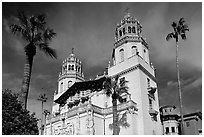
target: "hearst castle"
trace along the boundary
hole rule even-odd
[[[116,27],[115,32],[115,40],[113,48],[112,59],[111,63],[108,64],[107,72],[100,76],[97,76],[95,80],[84,81],[85,80],[82,68],[82,63],[73,52],[63,61],[58,80],[58,89],[55,91],[51,115],[46,119],[46,125],[43,134],[50,135],[112,135],[112,125],[113,121],[112,108],[112,102],[111,97],[109,97],[105,94],[105,90],[103,84],[107,76],[113,78],[118,75],[120,79],[125,79],[127,82],[128,90],[128,94],[124,94],[122,97],[125,101],[122,103],[118,103],[117,107],[119,115],[119,124],[120,135],[151,135],[174,134],[179,134],[179,116],[173,113],[174,112],[171,106],[167,106],[159,109],[158,91],[157,88],[157,82],[155,76],[155,69],[149,58],[149,48],[147,43],[142,36],[142,28],[138,20],[131,17],[128,12]]]

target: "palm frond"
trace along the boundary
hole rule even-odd
[[[18,11],[18,17],[21,24],[22,25],[26,28],[28,27],[28,20],[26,16],[24,11]]]
[[[183,40],[186,40],[187,38],[185,33],[183,33],[180,35]]]
[[[179,22],[178,22],[180,26],[183,26],[185,23],[185,21],[183,17],[181,18],[180,18]]]
[[[45,24],[46,24],[45,19],[46,21],[46,15],[44,14],[39,14],[37,17],[40,22],[40,23]]]
[[[185,23],[182,27],[182,31],[184,32],[189,31],[188,25],[186,24]]]
[[[29,20],[29,21],[31,25],[31,31],[34,32],[35,28],[36,28],[37,22],[36,16],[31,16]]]
[[[34,37],[33,41],[35,42],[39,42],[43,40],[42,37],[42,33],[37,33]]]
[[[129,88],[126,86],[124,87],[120,87],[118,90],[118,94],[120,95],[125,94],[123,93],[129,94],[128,91]]]
[[[11,31],[13,34],[20,33],[21,33],[23,29],[22,26],[16,24],[12,24],[10,27]]]
[[[47,55],[48,55],[53,58],[57,58],[57,56],[56,51],[48,46],[48,43],[40,43],[38,46],[40,50],[41,50]]]
[[[43,35],[45,40],[46,41],[50,41],[55,35],[56,37],[56,34],[53,29],[47,28],[44,33]]]
[[[177,27],[177,23],[175,22],[173,22],[172,25],[173,28],[176,28]]]
[[[176,36],[174,36],[175,34],[173,32],[171,33],[169,33],[166,38],[167,42],[168,41]]]
[[[28,31],[23,27],[20,25],[14,24],[13,23],[10,27],[12,33],[14,34],[18,33],[22,35],[25,39],[25,40],[30,41],[31,39],[30,40],[30,35]]]
[[[112,95],[111,84],[111,78],[108,77],[108,79],[107,77],[103,84],[104,89],[107,96],[110,97],[111,93]]]

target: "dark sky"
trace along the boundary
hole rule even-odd
[[[71,48],[74,47],[76,56],[82,60],[83,65],[83,69],[86,79],[94,78],[98,74],[103,73],[110,59],[114,41],[114,31],[117,23],[124,17],[126,8],[129,7],[129,11],[133,17],[138,19],[142,25],[143,29],[143,35],[146,39],[150,48],[150,59],[156,68],[156,75],[158,82],[160,105],[174,105],[178,106],[176,69],[175,58],[175,40],[167,42],[165,38],[168,33],[172,31],[171,24],[174,21],[178,21],[180,17],[184,17],[188,25],[190,30],[187,34],[187,40],[179,42],[180,69],[182,82],[182,87],[184,107],[184,112],[188,113],[196,111],[202,111],[202,35],[202,3],[144,3],[140,2],[130,3],[116,3],[3,3],[2,8],[2,89],[9,88],[16,92],[20,91],[22,81],[25,58],[23,47],[26,44],[20,37],[12,35],[9,30],[9,25],[16,21],[17,9],[23,10],[29,15],[40,13],[46,13],[48,17],[48,25],[56,31],[57,37],[51,43],[51,47],[57,50],[58,55],[58,59],[54,60],[45,55],[41,52],[38,52],[34,59],[31,83],[28,104],[28,109],[36,114],[40,119],[40,103],[36,100],[41,93],[46,93],[49,99],[46,104],[45,108],[50,110],[54,92],[57,88],[57,82],[58,76],[62,62],[71,52]]]

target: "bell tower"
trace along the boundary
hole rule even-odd
[[[119,24],[117,24],[115,32],[115,39],[113,55],[113,61],[114,65],[115,65],[127,60],[131,57],[137,55],[141,57],[148,65],[149,63],[149,53],[148,49],[149,49],[145,40],[143,39],[142,34],[142,27],[138,20],[130,16],[130,13],[127,13],[124,17]]]
[[[58,98],[70,87],[76,82],[79,82],[84,81],[84,75],[82,71],[82,62],[75,56],[74,52],[74,48],[72,48],[72,52],[71,53],[62,63],[61,72],[60,70],[58,81],[58,89],[54,94],[54,101]],[[59,104],[54,103],[53,106],[53,113],[57,112],[58,114],[59,108]]]
[[[115,39],[112,56],[112,60],[113,64],[108,67],[108,75],[112,77],[118,76],[128,81],[127,86],[129,87],[128,91],[130,95],[131,100],[137,104],[138,108],[138,114],[134,116],[130,121],[133,121],[133,123],[138,123],[133,126],[134,134],[149,135],[158,134],[162,134],[162,128],[160,119],[159,114],[159,104],[157,86],[155,75],[155,70],[149,58],[149,49],[148,45],[146,41],[142,35],[142,27],[138,20],[134,18],[128,12],[116,26],[115,33]]]

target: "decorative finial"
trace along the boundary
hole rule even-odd
[[[72,48],[72,54],[74,54],[74,48]]]
[[[125,18],[130,17],[129,8],[130,7],[127,7],[124,12],[125,12]]]
[[[127,7],[124,12],[127,14],[129,14],[129,7]]]

